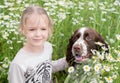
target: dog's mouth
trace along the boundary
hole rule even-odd
[[[81,60],[85,57],[78,54],[75,54],[75,60],[79,61],[83,61]]]
[[[75,62],[78,63],[80,63],[88,60],[90,58],[86,56],[88,55],[85,55],[75,54],[74,59],[75,57]]]

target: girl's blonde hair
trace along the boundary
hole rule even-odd
[[[53,23],[51,19],[44,8],[37,6],[30,6],[28,7],[23,11],[20,23],[20,30],[22,31],[25,26],[26,21],[28,17],[32,14],[37,13],[41,15],[43,14],[47,16],[49,23],[48,22],[49,32],[49,36],[51,36],[53,32]]]

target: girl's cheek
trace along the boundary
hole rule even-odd
[[[34,33],[32,32],[28,32],[24,35],[27,37],[31,37],[34,36]]]
[[[33,32],[29,34],[30,37],[34,36],[35,32],[34,34]]]

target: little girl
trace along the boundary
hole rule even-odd
[[[23,12],[20,25],[20,29],[23,34],[26,38],[26,42],[24,46],[20,49],[11,63],[10,66],[8,74],[8,79],[9,83],[50,83],[51,81],[51,76],[52,72],[54,72],[65,69],[67,67],[67,63],[65,58],[61,58],[61,59],[55,61],[51,61],[52,57],[52,44],[47,41],[50,36],[51,36],[53,27],[53,24],[51,20],[46,11],[42,8],[38,6],[29,6],[31,7],[27,7]]]

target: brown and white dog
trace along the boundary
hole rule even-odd
[[[80,28],[76,30],[69,40],[69,44],[67,46],[66,57],[67,63],[68,61],[69,66],[73,66],[78,63],[80,63],[90,58],[92,57],[90,56],[93,56],[92,52],[90,51],[94,49],[95,50],[99,50],[102,48],[98,45],[94,43],[97,42],[101,42],[107,49],[108,47],[108,46],[100,34],[94,30],[90,28],[82,27],[84,28]],[[107,53],[109,50],[106,50]]]

